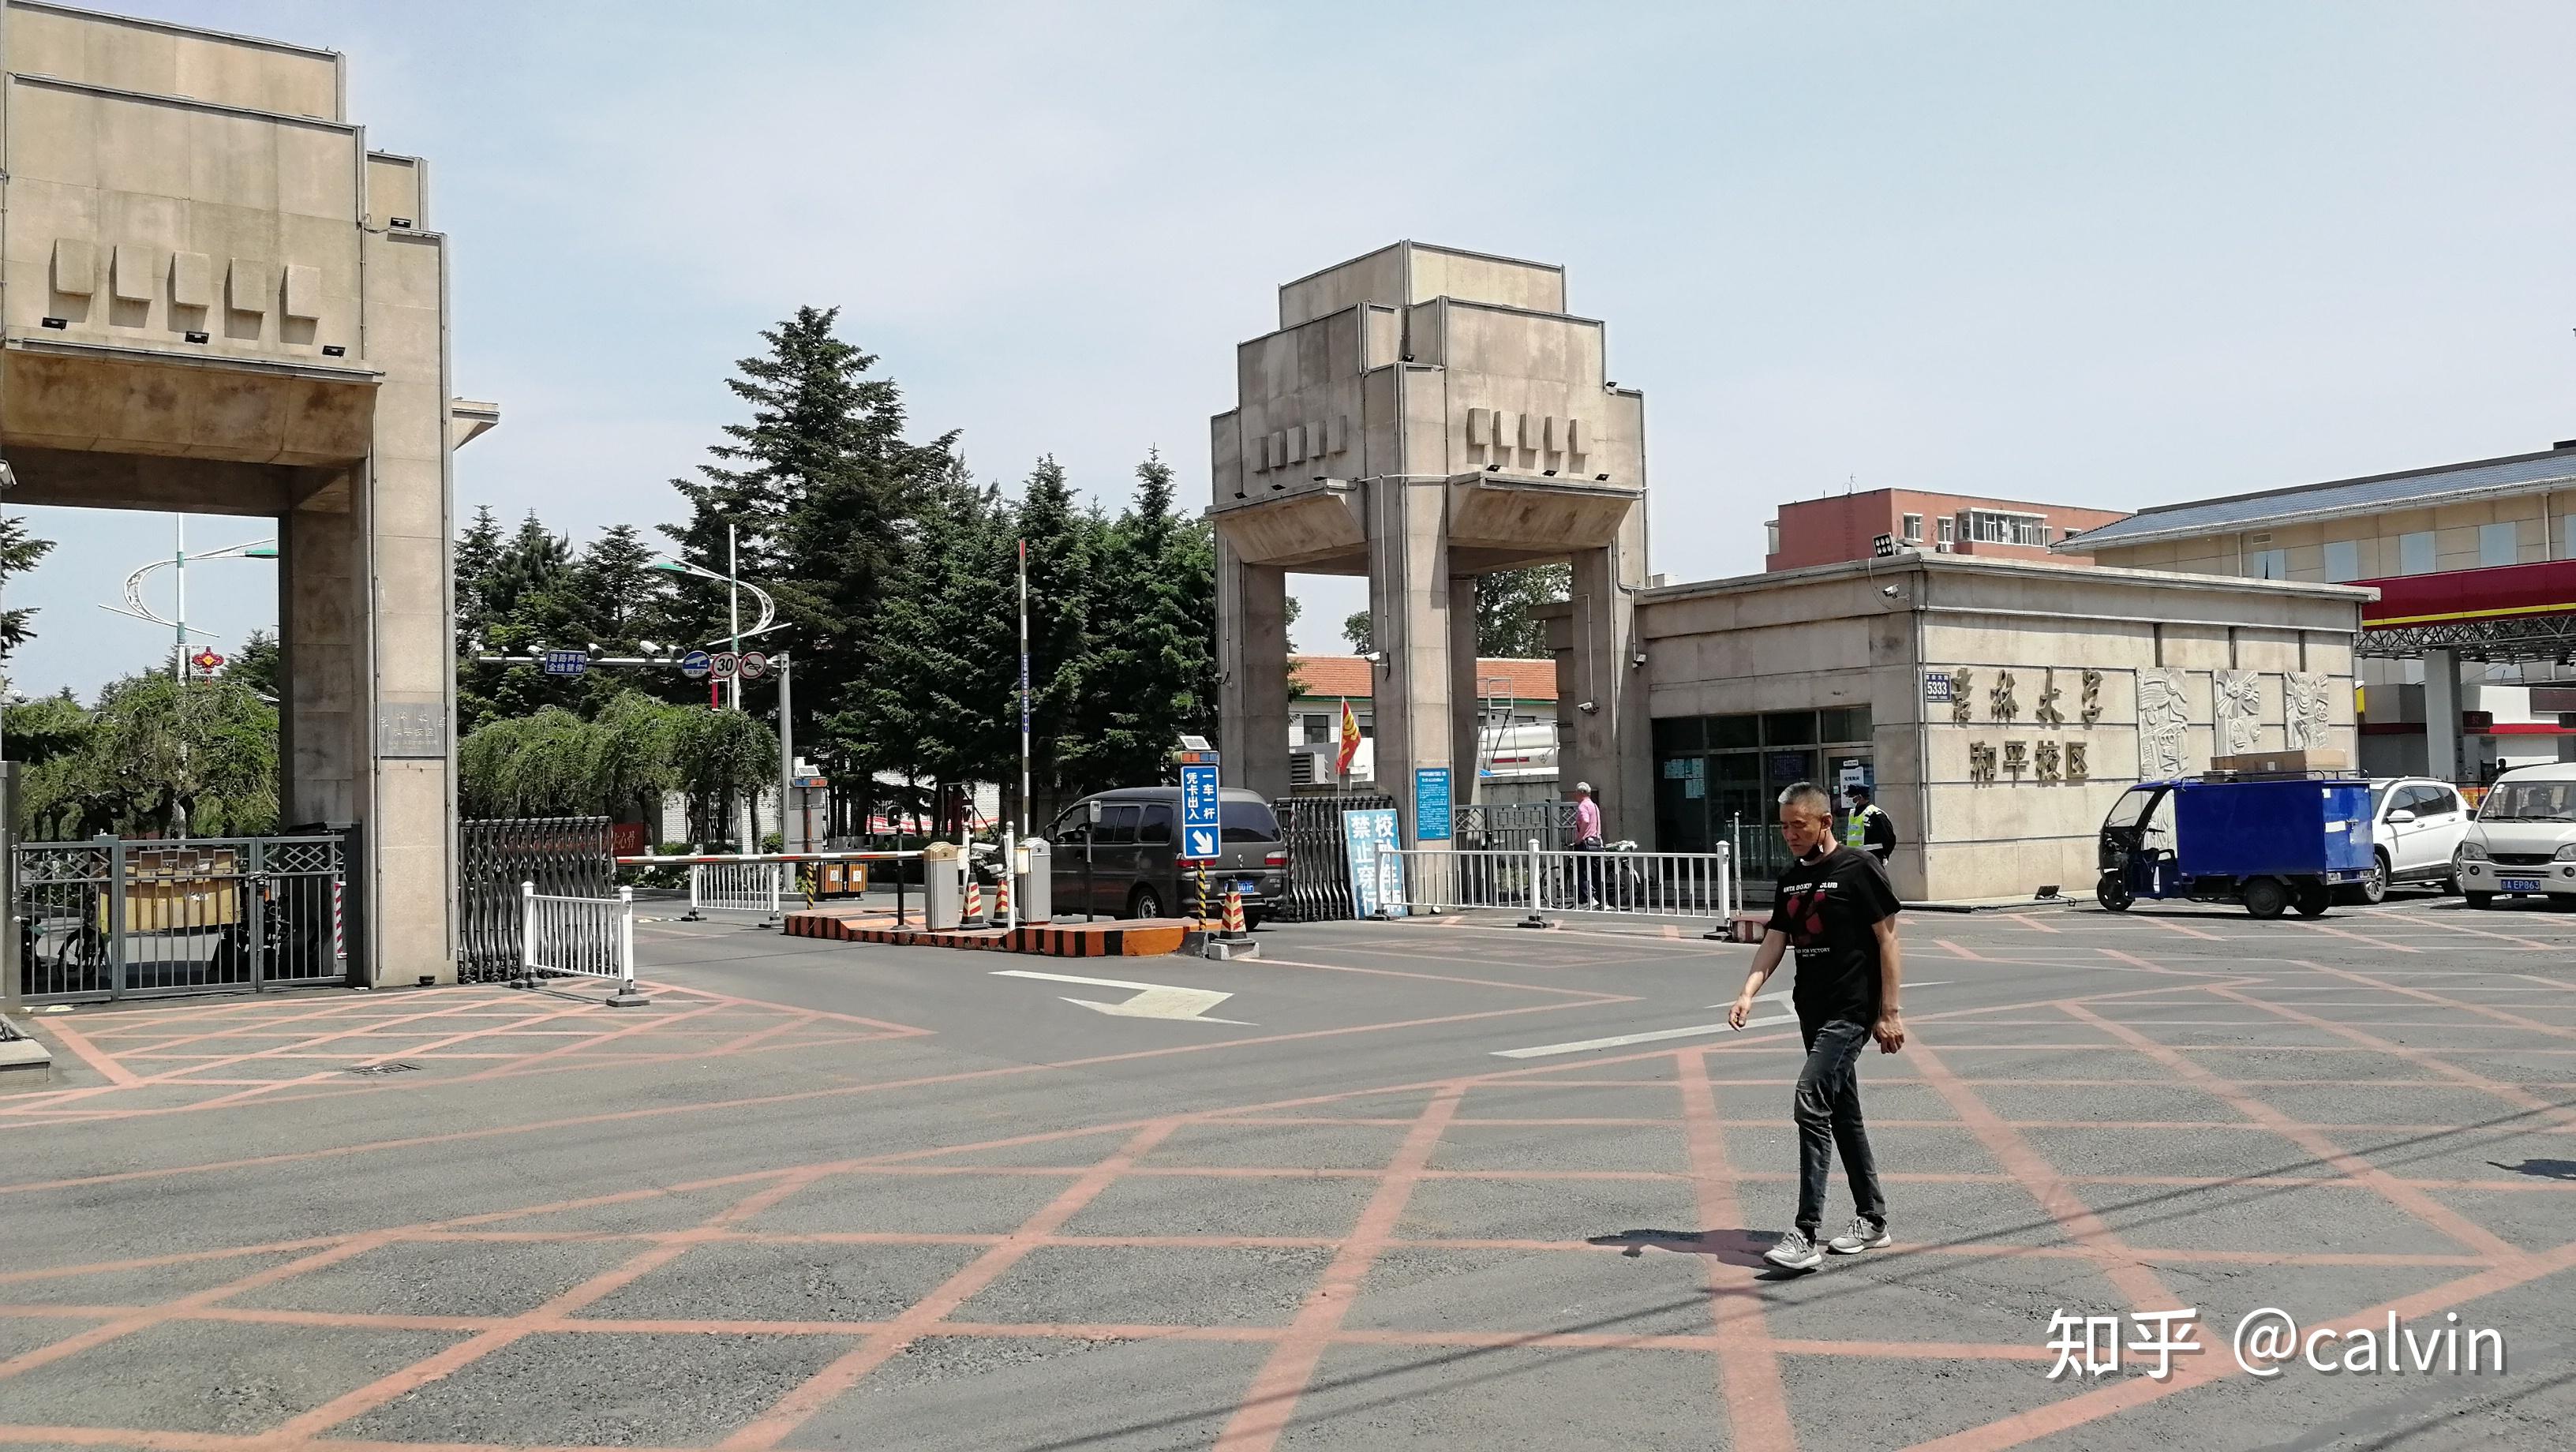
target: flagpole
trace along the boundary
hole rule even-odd
[[[1025,839],[1029,831],[1029,802],[1031,791],[1030,664],[1029,655],[1028,591],[1026,543],[1024,538],[1018,542],[1019,661],[1019,682],[1022,768],[1022,791],[1019,834]]]

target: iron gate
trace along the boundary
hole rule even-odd
[[[348,982],[348,876],[343,838],[318,836],[127,841],[103,836],[81,843],[18,843],[14,862],[22,996],[31,1001],[86,1001],[335,984]]]
[[[1394,797],[1379,792],[1289,797],[1275,804],[1283,836],[1289,847],[1289,878],[1284,909],[1278,915],[1285,921],[1347,920],[1356,916],[1348,876],[1348,862],[1341,817],[1346,810],[1394,809]]]
[[[1544,850],[1567,848],[1575,819],[1575,803],[1567,801],[1504,804],[1466,804],[1454,809],[1454,847],[1463,850],[1526,850],[1531,839],[1537,839]]]
[[[601,899],[615,897],[614,845],[607,817],[559,818],[470,820],[460,823],[460,945],[458,971],[460,982],[501,981],[519,976],[523,953],[523,884],[532,883],[541,896]]]

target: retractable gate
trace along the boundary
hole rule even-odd
[[[78,843],[21,843],[15,848],[16,920],[20,937],[21,995],[29,1001],[95,1001],[120,998],[248,991],[347,982],[350,899],[344,839],[320,836],[127,841],[105,836]]]
[[[520,975],[525,944],[523,930],[525,883],[543,896],[597,900],[615,898],[614,848],[609,820],[604,817],[469,820],[461,823],[459,981],[504,981]]]
[[[1466,804],[1454,809],[1455,846],[1460,849],[1521,851],[1533,837],[1549,848],[1568,846],[1575,819],[1575,804],[1569,801],[1496,804]]]
[[[1334,795],[1297,796],[1274,804],[1290,854],[1286,901],[1279,915],[1285,921],[1347,920],[1355,916],[1341,814],[1353,810],[1392,809],[1397,805],[1391,795],[1349,793]]]

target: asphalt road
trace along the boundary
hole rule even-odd
[[[1258,961],[1060,960],[810,942],[738,924],[643,925],[649,1009],[491,987],[166,1004],[41,1016],[62,1067],[51,1086],[0,1092],[0,1444],[174,1449],[605,1446],[959,1449],[2162,1447],[2563,1447],[2576,1410],[2566,1312],[2576,1271],[2576,913],[2482,912],[2420,896],[2307,923],[2214,910],[1908,917],[1910,1047],[1862,1067],[1896,1246],[1787,1277],[1758,1260],[1793,1208],[1795,1024],[1720,1024],[1750,952],[1648,924],[1590,923],[1544,933],[1466,921],[1273,927]],[[2182,1307],[2202,1349],[2053,1378],[2052,1321]],[[2240,1317],[2265,1306],[2332,1333],[2312,1365],[2249,1375],[2228,1349]],[[2342,1366],[2394,1314],[2433,1369]],[[2497,1333],[2505,1369],[2448,1373],[2444,1350],[2474,1328]]]

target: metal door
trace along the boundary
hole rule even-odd
[[[346,871],[339,837],[249,838],[127,841],[103,836],[85,843],[22,843],[16,850],[17,918],[24,997],[39,1001],[80,1001],[249,991],[346,982]]]

